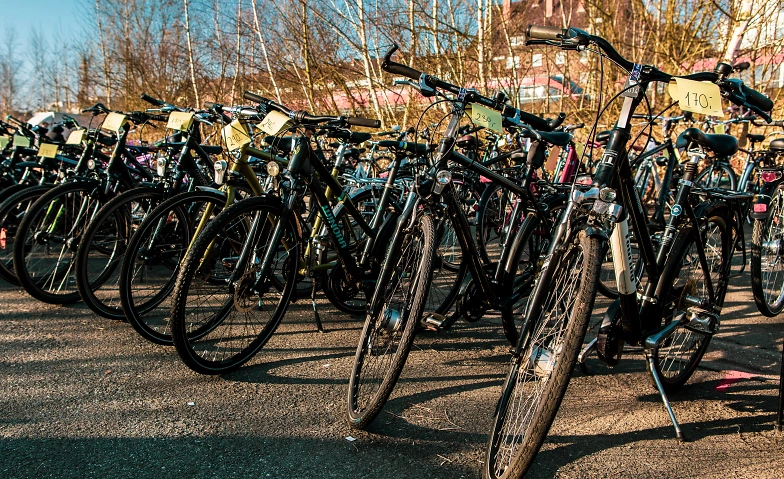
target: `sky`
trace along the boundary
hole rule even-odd
[[[38,27],[49,40],[59,25],[65,35],[76,35],[81,31],[82,15],[86,0],[0,0],[0,9],[3,13],[0,25],[4,31],[11,26],[16,30],[21,44],[26,45],[29,41],[29,33],[32,29]]]

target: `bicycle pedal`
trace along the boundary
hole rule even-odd
[[[433,312],[429,312],[420,321],[420,325],[423,329],[431,331],[438,332],[443,331],[443,326],[447,319],[447,317]]]

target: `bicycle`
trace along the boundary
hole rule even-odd
[[[474,90],[459,87],[391,60],[398,48],[396,44],[385,55],[381,66],[385,71],[412,79],[410,84],[425,96],[440,96],[452,104],[449,122],[425,181],[408,194],[383,263],[360,337],[349,382],[347,408],[349,426],[363,429],[377,416],[395,385],[404,365],[418,327],[445,331],[460,316],[474,321],[490,308],[502,311],[503,330],[510,340],[518,334],[511,312],[525,298],[538,264],[537,258],[524,255],[536,230],[546,230],[553,220],[538,205],[530,189],[532,172],[543,165],[548,143],[565,146],[572,136],[568,133],[533,130],[528,124],[543,130],[552,130],[563,121],[563,116],[549,121],[506,105],[506,96],[500,92],[493,98],[484,97]],[[464,208],[455,193],[450,162],[473,173],[487,178],[527,200],[517,203],[514,217],[524,220],[521,226],[505,239],[499,262],[492,266],[483,262],[473,242],[473,234]],[[456,151],[458,128],[468,105],[481,112],[502,111],[493,122],[497,131],[504,125],[528,131],[534,141],[528,155],[526,180],[518,183]],[[462,259],[472,279],[461,291],[456,312],[448,318],[435,314],[422,314],[431,279],[435,249],[434,229],[439,217],[447,218],[460,246]],[[456,96],[450,98],[439,89]]]
[[[616,97],[624,99],[621,112],[590,186],[585,191],[575,188],[553,238],[523,319],[523,326],[499,400],[487,448],[484,477],[521,477],[530,467],[549,430],[564,395],[581,346],[596,295],[599,269],[610,242],[615,263],[619,297],[608,312],[596,343],[600,358],[612,365],[619,360],[624,342],[643,345],[648,369],[674,427],[678,439],[684,438],[666,394],[681,387],[687,381],[703,354],[709,338],[717,328],[730,264],[726,254],[729,247],[729,212],[709,205],[691,206],[690,191],[698,164],[694,156],[686,165],[676,198],[676,207],[664,232],[658,254],[654,252],[644,210],[635,188],[626,146],[631,136],[630,119],[642,101],[649,83],[670,81],[676,78],[651,66],[627,61],[604,39],[575,28],[565,29],[530,25],[527,30],[528,45],[549,45],[572,51],[592,48],[629,74],[626,86]],[[741,81],[726,78],[733,68],[720,63],[714,72],[696,73],[677,78],[715,83],[730,102],[747,106],[762,116],[774,106],[767,97],[744,86]],[[631,250],[628,240],[629,222],[639,247],[647,284],[631,275]],[[700,144],[722,139],[709,136],[703,138],[695,135],[689,139]],[[706,250],[719,255],[707,257]]]

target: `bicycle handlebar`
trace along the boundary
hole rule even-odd
[[[359,117],[329,116],[324,115],[320,116],[313,115],[305,111],[299,111],[291,110],[284,106],[256,94],[247,91],[242,95],[246,99],[258,103],[265,108],[272,108],[288,116],[297,122],[306,123],[321,123],[338,122],[347,126],[360,126],[372,128],[380,128],[381,122],[377,120]]]
[[[155,106],[162,107],[168,105],[164,101],[157,99],[146,94],[141,94],[141,99]]]
[[[555,46],[565,50],[583,50],[591,44],[595,45],[604,52],[607,57],[628,72],[632,71],[636,64],[622,57],[608,41],[601,37],[593,35],[576,28],[561,28],[531,25],[527,29],[527,44],[543,44]],[[741,80],[724,78],[732,72],[732,66],[719,62],[713,72],[699,72],[681,76],[678,78],[716,83],[722,91],[722,95],[734,104],[747,107],[769,121],[769,115],[765,113],[773,109],[773,102],[765,95],[744,85]],[[647,65],[641,69],[646,81],[670,82],[675,76]]]

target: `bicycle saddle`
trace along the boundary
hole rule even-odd
[[[765,135],[755,134],[747,134],[747,137],[749,141],[753,143],[757,142],[761,142],[765,139]]]
[[[601,145],[602,146],[606,146],[608,140],[611,132],[611,130],[607,130],[599,132],[595,135],[595,141]]]
[[[731,156],[738,151],[738,142],[736,138],[730,135],[722,134],[706,134],[700,130],[692,127],[685,130],[679,135],[675,144],[676,148],[687,148],[690,144],[695,143],[715,153],[716,156],[727,157]]]
[[[784,138],[779,138],[771,141],[769,147],[771,151],[779,153],[784,153]]]
[[[479,147],[479,142],[475,135],[466,135],[457,139],[456,144],[457,148],[468,149],[475,149]]]

